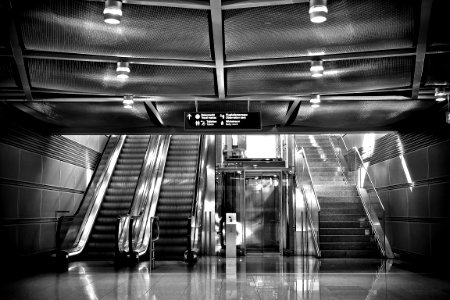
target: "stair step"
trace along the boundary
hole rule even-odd
[[[323,221],[321,220],[319,224],[319,229],[326,228],[370,228],[369,222],[367,221]]]
[[[320,228],[319,231],[319,236],[326,235],[366,235],[366,232],[368,233],[367,235],[371,235],[371,230],[368,228]]]
[[[375,250],[377,249],[375,244],[374,243],[366,242],[324,242],[320,241],[320,249],[323,250]]]
[[[332,221],[337,222],[349,221],[356,222],[362,222],[367,221],[367,216],[364,214],[321,214],[320,217],[320,222]]]
[[[320,243],[344,242],[369,242],[373,241],[373,237],[370,235],[320,235]]]
[[[321,250],[321,257],[324,258],[375,258],[380,257],[380,254],[378,250]]]

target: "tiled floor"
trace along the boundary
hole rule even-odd
[[[0,287],[0,299],[149,299],[153,300],[170,299],[259,299],[343,299],[347,300],[356,299],[370,300],[377,299],[450,299],[450,281],[441,276],[428,273],[419,273],[405,270],[401,264],[376,260],[318,260],[310,258],[271,256],[249,256],[244,258],[233,259],[215,258],[202,258],[198,264],[190,269],[184,263],[166,262],[157,262],[157,268],[150,273],[147,263],[141,263],[138,267],[115,270],[111,264],[96,262],[81,262],[71,263],[68,273],[45,273],[8,282],[3,281]]]

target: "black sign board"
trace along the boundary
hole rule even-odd
[[[446,112],[446,121],[449,125],[450,123],[450,112]]]
[[[260,112],[184,112],[185,123],[185,130],[261,130],[261,116]]]

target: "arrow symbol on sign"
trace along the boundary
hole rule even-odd
[[[189,114],[187,116],[189,120],[190,120],[190,119],[192,116],[193,115]]]

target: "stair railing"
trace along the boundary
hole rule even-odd
[[[128,214],[122,217],[119,223],[124,224],[121,228],[117,227],[120,233],[120,238],[118,237],[117,244],[120,252],[123,253],[130,258],[130,262],[136,262],[141,257],[145,255],[154,264],[154,243],[159,237],[159,220],[155,215],[166,159],[171,137],[159,135],[151,138],[145,160],[142,168],[142,172],[130,210]],[[158,231],[156,239],[153,230],[156,225]]]
[[[385,208],[377,191],[360,153],[357,147],[353,147],[352,149],[348,150],[341,135],[339,144],[343,146],[347,151],[346,155],[341,155],[344,157],[348,167],[347,173],[347,179],[355,184],[356,188],[361,200],[364,209],[367,216],[379,248],[383,256],[387,258],[393,258],[394,256],[388,239],[384,231],[385,229]],[[372,196],[366,191],[369,190],[373,191]],[[381,218],[383,225],[379,222]]]
[[[200,252],[200,231],[202,224],[204,197],[205,199],[206,181],[206,158],[208,149],[206,138],[202,135],[199,139],[199,149],[197,161],[196,177],[195,184],[194,199],[191,210],[191,214],[188,220],[187,248],[185,256],[188,263],[195,263]]]
[[[321,255],[319,239],[319,230],[320,210],[320,206],[317,195],[315,191],[314,187],[308,162],[306,156],[305,151],[303,147],[299,149],[295,142],[295,154],[294,161],[295,175],[295,180],[297,187],[299,187],[302,192],[305,207],[306,211],[306,218],[308,221],[311,228],[314,248],[317,256],[320,257]]]
[[[71,256],[77,255],[82,252],[86,244],[93,226],[114,170],[119,156],[126,138],[126,134],[121,136],[111,137],[108,143],[114,143],[113,149],[107,159],[106,166],[95,185],[92,181],[87,189],[81,204],[73,216],[63,216],[58,219],[57,233],[57,245],[58,249],[57,257],[63,257],[66,259]],[[94,172],[93,179],[96,175]],[[63,227],[68,229],[63,230]]]

